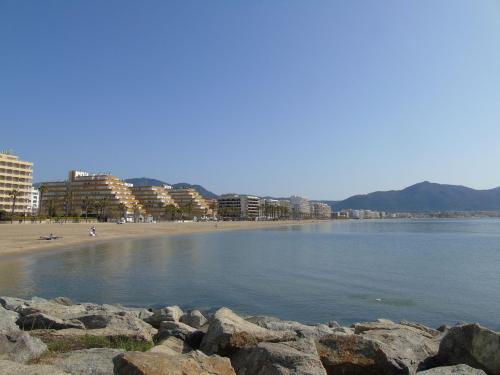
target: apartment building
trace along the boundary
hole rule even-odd
[[[218,207],[218,213],[221,218],[241,220],[251,220],[259,217],[260,209],[260,203],[261,201],[259,197],[248,195],[226,194],[219,197],[217,201]]]
[[[331,208],[328,204],[319,202],[313,202],[311,205],[312,212],[312,217],[318,219],[330,219],[331,217],[332,211],[331,213]]]
[[[292,214],[292,217],[296,219],[301,218],[309,218],[311,215],[311,206],[309,200],[305,198],[298,196],[291,196],[290,198],[290,202]]]
[[[31,214],[29,207],[30,202],[32,185],[33,163],[20,160],[18,156],[13,155],[6,151],[0,153],[0,209],[8,212],[12,212],[12,208],[14,201],[13,195],[16,195],[15,199],[14,214]]]
[[[169,189],[168,192],[175,202],[179,207],[183,213],[183,217],[191,219],[196,218],[207,216],[213,216],[213,211],[205,200],[195,189],[191,188],[186,188],[184,189]]]
[[[146,214],[151,216],[156,220],[164,218],[172,219],[175,214],[174,210],[178,208],[178,206],[169,193],[170,189],[166,186],[135,186],[131,188],[134,195],[144,209]]]
[[[128,219],[132,219],[140,215],[144,212],[143,208],[132,192],[133,185],[125,182],[117,177],[110,174],[100,173],[95,174],[81,171],[73,170],[69,172],[68,180],[60,182],[46,182],[41,185],[41,210],[42,214],[50,216],[95,215],[103,217],[124,217]]]

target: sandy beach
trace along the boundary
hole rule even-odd
[[[233,230],[247,230],[270,227],[276,227],[309,223],[314,221],[289,221],[267,222],[243,222],[220,222],[216,225],[212,222],[165,222],[153,224],[139,223],[130,223],[119,225],[112,223],[99,223],[95,224],[85,223],[66,223],[62,224],[48,223],[0,224],[0,256],[9,255],[15,255],[59,248],[99,241],[110,241],[116,239],[198,233]],[[63,238],[51,241],[39,240],[40,236],[46,236],[50,233]],[[96,228],[97,236],[93,237],[89,236],[89,229],[93,224]]]

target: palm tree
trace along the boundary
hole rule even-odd
[[[38,190],[39,190],[39,200],[38,205],[39,203],[38,212],[40,223],[41,223],[42,210],[43,196],[47,190],[47,188],[45,185],[41,185]]]
[[[15,189],[14,189],[10,191],[9,194],[12,198],[12,202],[11,217],[11,225],[13,222],[14,214],[16,202],[17,198],[20,193],[19,190]]]

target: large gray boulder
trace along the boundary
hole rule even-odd
[[[436,357],[436,363],[443,365],[447,365],[466,364],[472,367],[480,369],[491,375],[500,375],[500,334],[483,327],[478,324],[466,324],[451,328],[447,331],[440,344],[438,353]]]
[[[281,320],[277,318],[265,316],[256,316],[245,319],[248,321],[267,329],[275,331],[287,331],[295,334],[299,337],[307,338],[314,337],[318,337],[334,333],[342,327],[339,326],[331,327],[325,324],[307,325],[298,322]]]
[[[329,374],[340,373],[348,375],[361,373],[374,374],[415,374],[420,365],[437,353],[440,337],[439,333],[430,332],[426,329],[409,325],[404,325],[385,320],[375,322],[355,324],[354,328],[356,335],[346,335],[334,334],[322,337],[317,340],[317,347],[324,366]]]
[[[418,375],[487,375],[484,371],[467,366],[469,365],[459,364],[461,365],[449,366],[437,367],[426,371],[418,372]]]
[[[185,313],[181,316],[179,321],[192,327],[198,329],[205,325],[208,321],[202,313],[198,310],[192,310],[186,313]]]
[[[186,324],[180,322],[170,321],[161,322],[160,327],[158,333],[155,337],[155,341],[159,341],[172,336],[180,339],[186,342],[190,346],[196,349],[199,349],[204,333]]]
[[[74,375],[113,375],[113,370],[114,366],[113,362],[113,358],[120,354],[124,353],[124,351],[119,349],[103,348],[94,348],[92,349],[78,350],[64,353],[60,353],[49,357],[44,363],[49,364],[59,369]]]
[[[238,374],[251,375],[285,375],[289,374],[298,375],[327,375],[316,350],[315,344],[313,339],[298,339],[300,340],[290,342],[274,343],[262,342],[254,346],[240,349],[231,359],[232,365]]]
[[[70,373],[61,370],[53,366],[36,364],[34,365],[26,365],[6,360],[0,360],[0,374],[5,375],[70,375]]]
[[[47,351],[47,347],[40,339],[32,337],[26,332],[17,329],[4,333],[0,333],[0,360],[8,360],[20,363],[24,363],[38,358]]]
[[[240,348],[255,345],[261,342],[276,342],[289,341],[296,338],[296,334],[288,331],[273,331],[249,322],[237,315],[228,308],[221,308],[210,318],[208,330],[201,343],[201,350],[208,354],[230,355]]]
[[[27,315],[25,310],[21,315],[17,322],[17,323],[23,330],[46,329],[59,329],[74,328],[81,329],[85,328],[82,322],[77,319],[61,319],[51,315],[45,313],[39,312],[34,312]]]
[[[159,375],[164,374],[181,375],[235,375],[234,369],[232,368],[230,360],[216,355],[208,356],[199,351],[192,351],[192,352],[180,355],[170,355],[162,353],[146,352],[127,352],[114,358],[114,375]]]
[[[8,310],[16,311],[17,308],[25,304],[26,304],[27,300],[26,300],[19,298],[5,296],[1,296],[0,299],[0,306]]]
[[[170,355],[175,355],[187,353],[193,350],[186,342],[174,336],[170,336],[162,341],[157,345],[150,349],[149,352],[169,354]]]
[[[0,334],[2,333],[6,333],[18,329],[18,325],[17,327],[16,322],[18,320],[19,316],[16,312],[4,309],[4,308],[0,306]]]
[[[144,321],[156,328],[159,328],[161,322],[166,321],[171,321],[178,322],[183,314],[183,311],[177,306],[169,306],[159,309],[153,310],[153,314],[145,318],[144,317]]]

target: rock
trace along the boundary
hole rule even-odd
[[[406,321],[403,321],[399,324],[386,319],[379,319],[373,322],[369,322],[357,323],[353,325],[356,334],[361,334],[368,331],[377,330],[407,329],[418,334],[423,334],[428,338],[440,336],[438,335],[442,334],[438,331],[420,324]]]
[[[493,375],[500,375],[500,334],[483,327],[478,324],[467,324],[450,328],[443,338],[439,346],[439,351],[436,357],[436,362],[442,365],[447,365],[466,364],[472,367],[482,369],[487,373]]]
[[[69,306],[74,305],[74,302],[70,299],[66,297],[57,297],[53,299],[50,301],[53,302],[66,306]]]
[[[6,360],[0,360],[0,374],[11,375],[69,375],[69,373],[61,370],[55,367],[47,365],[24,365],[19,363]]]
[[[345,336],[333,334],[319,338],[316,342],[317,350],[323,365],[329,375],[334,374],[352,375],[363,374],[373,375],[380,374],[404,374],[391,364],[384,355],[378,343],[356,335]]]
[[[145,322],[151,325],[156,328],[159,328],[161,322],[166,321],[173,321],[178,322],[180,318],[183,314],[183,311],[177,306],[171,306],[160,309],[153,310],[153,314],[144,319]]]
[[[44,329],[59,329],[74,328],[81,329],[85,328],[82,322],[76,319],[62,319],[40,312],[34,312],[34,313],[23,315],[18,319],[17,323],[23,330]],[[24,313],[27,311],[25,309]]]
[[[355,331],[362,334],[348,335],[335,334],[322,337],[318,339],[317,346],[322,362],[328,373],[356,374],[360,373],[375,374],[381,373],[386,374],[415,374],[418,368],[426,359],[435,355],[438,348],[438,338],[419,328],[397,324],[389,321],[379,321],[371,323],[355,324]]]
[[[170,336],[148,351],[150,352],[163,353],[173,355],[183,354],[189,352],[193,350],[189,345],[182,340],[174,336]]]
[[[418,323],[406,321],[407,320],[403,320],[398,324],[402,325],[415,328],[428,333],[432,336],[439,336],[442,332],[438,330],[433,329]]]
[[[6,333],[0,333],[0,360],[8,360],[21,363],[38,358],[47,351],[47,347],[40,339],[31,337],[27,332],[25,332],[18,329],[17,330],[13,330]]]
[[[4,308],[8,310],[16,311],[16,309],[20,306],[24,305],[27,301],[22,299],[11,297],[3,296],[1,297],[0,298],[0,305]]]
[[[173,356],[162,353],[142,352],[129,352],[119,355],[114,358],[114,375],[161,375],[165,374],[180,375],[235,375],[234,369],[232,368],[230,360],[216,355],[208,356],[199,351],[194,351],[186,354]]]
[[[312,337],[318,337],[334,333],[336,329],[325,324],[309,325],[302,324],[294,321],[284,321],[273,317],[261,316],[247,318],[246,320],[250,322],[273,331],[287,331],[295,334],[299,337],[307,338]]]
[[[334,321],[331,321],[327,323],[328,327],[333,328],[341,328],[340,324],[338,322]]]
[[[158,331],[150,326],[142,328],[139,327],[135,328],[130,328],[124,327],[120,328],[115,326],[116,327],[111,327],[96,329],[68,329],[56,330],[45,332],[56,338],[65,339],[69,339],[80,336],[87,336],[106,337],[110,339],[115,339],[126,338],[138,341],[143,341],[152,342],[154,336]]]
[[[10,331],[14,331],[19,329],[17,325],[16,326],[16,322],[19,316],[16,312],[8,310],[7,310],[0,306],[0,334],[10,332]]]
[[[326,375],[326,371],[323,367],[315,347],[314,339],[301,339],[293,342],[273,343],[263,342],[259,343],[255,346],[240,349],[231,359],[234,368],[238,374],[253,375],[281,375],[285,374],[304,375]]]
[[[418,372],[418,375],[487,375],[484,371],[477,369],[471,367],[463,364],[460,365],[452,366],[437,367],[426,371]]]
[[[445,324],[440,326],[436,329],[439,331],[443,333],[447,332],[450,328],[450,326],[449,326]]]
[[[89,374],[94,375],[112,375],[114,366],[113,362],[113,358],[118,355],[124,353],[124,351],[119,349],[103,348],[95,348],[91,349],[78,350],[64,353],[60,353],[54,356],[49,357],[44,363],[49,364],[59,369],[74,375],[85,375]]]
[[[186,342],[190,346],[195,349],[199,348],[204,335],[204,333],[192,327],[180,322],[166,321],[161,323],[159,331],[155,338],[156,342],[171,336],[176,337]]]
[[[209,325],[207,332],[203,338],[201,345],[201,350],[208,354],[230,355],[243,346],[255,345],[260,342],[280,342],[293,340],[297,334],[287,331],[273,331],[247,321],[226,308],[221,308],[210,318]]]
[[[335,334],[352,335],[354,334],[354,329],[353,329],[349,327],[340,327],[338,328],[333,328],[333,330]]]
[[[436,335],[418,327],[414,327],[394,324],[396,325],[391,329],[376,329],[363,332],[360,336],[374,341],[380,344],[380,348],[389,362],[394,364],[396,368],[400,369],[406,373],[415,373],[419,367],[429,358],[435,356],[438,350],[439,345],[440,335]]]
[[[183,314],[180,318],[180,322],[181,322],[190,326],[198,329],[205,325],[208,321],[204,316],[199,310],[193,310]]]

